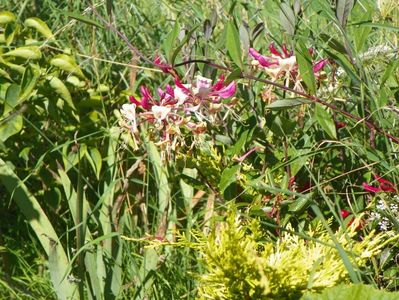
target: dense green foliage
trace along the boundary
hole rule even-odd
[[[366,294],[374,299],[396,296],[387,292],[398,290],[397,243],[399,210],[397,156],[399,145],[398,115],[399,87],[399,10],[394,0],[312,0],[265,1],[227,0],[185,1],[149,0],[91,2],[83,1],[3,1],[0,5],[0,55],[0,298],[23,299],[300,299],[319,299]],[[352,283],[365,285],[333,286]]]

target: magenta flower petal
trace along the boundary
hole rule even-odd
[[[234,95],[236,91],[236,85],[234,81],[233,80],[230,84],[217,91],[211,94],[213,94],[225,99],[230,97]]]
[[[275,43],[271,43],[269,46],[269,51],[276,56],[281,57],[279,58],[283,58],[282,55],[277,49],[274,44]]]
[[[363,188],[367,191],[374,193],[380,192],[381,190],[382,189],[371,186],[364,182],[362,185]]]
[[[149,91],[145,86],[141,86],[140,89],[140,91],[142,95],[141,102],[141,106],[145,109],[150,109],[152,105],[151,105],[150,101],[152,98],[152,97]]]
[[[224,74],[221,74],[219,78],[219,79],[216,84],[211,87],[212,92],[213,91],[217,91],[223,88],[223,85],[225,78]]]
[[[165,64],[161,62],[161,59],[157,54],[154,59],[154,65],[161,69],[164,73],[170,73],[170,70],[173,68],[169,65]]]
[[[261,54],[254,49],[252,48],[249,49],[249,54],[253,57],[258,60],[261,55]]]
[[[268,68],[266,67],[270,67],[274,65],[278,65],[278,62],[276,58],[264,56],[258,53],[255,49],[251,48],[249,50],[249,54],[255,58],[260,64],[262,66]]]
[[[176,79],[174,80],[177,87],[180,89],[186,94],[190,95],[191,93],[191,91],[186,87],[182,84],[178,78],[174,78]]]
[[[320,71],[324,68],[324,66],[328,64],[328,59],[323,59],[317,62],[313,65],[313,72],[316,73]]]
[[[396,193],[397,192],[397,188],[396,190],[394,183],[391,182],[377,175],[374,175],[375,179],[380,183],[380,190],[384,191],[385,192],[392,192]]]
[[[170,96],[174,98],[174,89],[169,85],[167,85],[166,88],[166,93],[170,95]]]
[[[286,46],[284,43],[282,46],[283,53],[285,54],[285,58],[287,58],[293,56],[293,51],[288,51]]]
[[[137,105],[137,106],[141,106],[141,102],[140,102],[133,96],[129,96],[129,98],[130,102]]]

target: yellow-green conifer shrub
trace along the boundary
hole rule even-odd
[[[331,287],[341,283],[349,282],[349,276],[340,256],[327,232],[320,223],[304,232],[310,239],[304,239],[295,234],[285,232],[276,242],[264,237],[258,221],[252,220],[246,223],[239,218],[237,213],[233,211],[227,216],[226,220],[215,225],[211,234],[207,236],[197,232],[195,245],[190,246],[200,252],[205,270],[203,274],[198,275],[200,283],[198,299],[299,299],[306,292],[318,292],[327,287]],[[398,237],[387,233],[376,234],[372,232],[360,241],[352,240],[357,225],[353,224],[347,231],[341,230],[335,233],[337,238],[346,251],[354,264],[360,267],[365,265],[369,259],[377,254],[389,242]]]

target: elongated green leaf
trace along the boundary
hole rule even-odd
[[[34,60],[42,58],[41,57],[41,52],[39,47],[35,46],[23,46],[25,47],[20,47],[3,54],[3,56],[9,56],[18,57],[26,59],[30,59]]]
[[[336,15],[342,27],[345,27],[347,20],[352,9],[354,5],[354,0],[337,0],[336,7]]]
[[[356,25],[370,27],[379,28],[388,30],[399,31],[399,27],[395,26],[393,26],[390,24],[377,23],[367,22],[360,22],[362,23],[353,24],[351,25]]]
[[[240,44],[240,39],[239,34],[237,30],[233,21],[229,21],[227,25],[226,40],[226,47],[229,54],[235,64],[241,68],[243,67],[242,58],[242,52]]]
[[[8,24],[5,29],[4,34],[5,42],[7,46],[9,46],[13,43],[14,39],[18,34],[20,30],[20,25],[18,24],[12,23],[14,24]]]
[[[27,99],[31,95],[34,90],[36,86],[37,81],[40,75],[40,67],[36,65],[30,64],[29,65],[26,69],[25,69],[22,80],[21,88],[21,92],[19,96],[19,102],[21,102]]]
[[[315,117],[317,121],[322,128],[329,136],[330,137],[335,139],[337,138],[335,125],[334,121],[332,117],[322,105],[316,103],[315,108]]]
[[[280,6],[280,22],[282,26],[284,29],[288,34],[293,36],[295,33],[296,18],[293,10],[287,3],[283,2]]]
[[[242,133],[241,133],[240,137],[233,147],[231,147],[228,151],[229,155],[235,156],[233,155],[239,155],[244,149],[245,143],[246,143],[249,132],[249,130],[247,130]]]
[[[12,12],[8,11],[4,11],[0,12],[0,24],[5,24],[9,23],[14,22],[16,18],[14,14]]]
[[[399,60],[395,60],[394,62],[389,64],[386,69],[381,79],[380,87],[382,89],[386,82],[392,74],[396,74],[394,73],[399,67]]]
[[[163,48],[165,51],[166,56],[168,60],[168,62],[171,62],[173,55],[174,49],[174,45],[178,37],[180,30],[180,26],[178,22],[176,21],[173,27],[172,31],[170,31],[165,40],[163,44]]]
[[[23,126],[23,117],[19,114],[14,114],[1,123],[0,124],[0,141],[4,142],[10,137],[18,133],[22,130]]]
[[[31,195],[26,186],[13,171],[11,166],[5,162],[0,157],[0,181],[12,196],[14,200],[32,228],[37,237],[49,258],[49,266],[51,279],[56,292],[59,299],[76,299],[75,290],[75,286],[68,281],[63,275],[68,273],[68,259],[56,233],[52,225],[35,197]]]
[[[153,142],[147,142],[147,151],[149,155],[150,160],[153,166],[154,173],[156,182],[158,187],[158,209],[161,215],[165,211],[169,204],[171,199],[171,191],[169,186],[168,177],[168,171],[166,167],[163,163],[160,155],[158,150]]]
[[[308,100],[299,98],[294,98],[290,99],[283,99],[277,100],[270,104],[265,107],[266,109],[277,110],[286,109],[297,106],[302,104],[306,104],[310,103]]]
[[[48,76],[47,79],[49,81],[50,87],[54,89],[57,94],[64,100],[65,100],[70,107],[75,110],[76,110],[76,108],[73,103],[72,98],[68,89],[62,81],[58,78],[54,76]]]
[[[52,39],[54,37],[53,34],[50,29],[45,22],[40,19],[36,17],[32,17],[25,20],[24,23],[25,26],[33,28],[43,35],[45,37],[48,39]]]
[[[61,11],[59,12],[71,18],[87,24],[90,25],[100,28],[103,28],[103,26],[98,22],[88,17],[77,13],[74,13]]]
[[[236,181],[237,181],[237,176],[240,169],[240,165],[236,165],[229,168],[224,169],[221,176],[221,181],[220,179],[219,185],[220,193],[223,193],[229,185]]]
[[[100,153],[98,149],[96,148],[90,148],[89,152],[86,152],[86,156],[88,159],[96,175],[97,179],[99,179],[102,166],[102,158]]]
[[[314,95],[316,91],[316,82],[314,74],[313,69],[312,59],[307,47],[305,45],[302,41],[298,41],[297,45],[296,54],[297,61],[299,66],[300,74],[308,89],[309,93]]]
[[[85,79],[85,77],[82,71],[77,64],[74,58],[71,56],[64,54],[60,54],[51,59],[50,64],[60,69],[76,75],[84,79]]]
[[[4,107],[3,116],[5,116],[11,111],[15,108],[18,103],[18,99],[21,89],[19,85],[15,84],[11,84],[7,89],[5,98]]]
[[[195,31],[200,25],[196,25],[188,32],[182,41],[175,49],[173,53],[169,62],[170,62],[170,64],[174,65],[176,58],[182,48],[190,39],[192,35]]]

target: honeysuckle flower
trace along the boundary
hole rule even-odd
[[[151,109],[154,117],[158,120],[160,121],[165,120],[171,111],[172,109],[172,107],[164,106],[153,105]]]
[[[123,104],[122,106],[121,113],[127,121],[128,123],[128,125],[132,132],[136,132],[139,130],[137,130],[136,111],[136,105],[134,104]]]
[[[163,63],[162,63],[161,59],[157,54],[154,59],[154,65],[159,68],[165,73],[171,73],[171,72],[173,69],[173,67],[167,64]],[[174,75],[173,73],[172,75]]]
[[[221,98],[226,99],[231,97],[235,94],[236,90],[236,85],[234,81],[230,82],[229,84],[225,84],[225,78],[223,73],[215,85],[212,85],[212,80],[201,76],[197,76],[196,85],[188,84],[182,84],[179,79],[175,78],[176,89],[174,90],[177,95],[179,95],[179,99],[184,99],[183,101],[189,99],[195,103],[197,103],[207,99],[215,103],[219,102]]]
[[[276,79],[289,73],[295,77],[298,72],[298,65],[293,51],[288,51],[285,44],[282,45],[282,52],[278,51],[272,42],[269,46],[270,56],[266,56],[262,55],[254,49],[252,48],[249,49],[249,53],[265,70],[270,76]],[[313,72],[316,74],[321,71],[328,62],[328,59],[323,59],[314,63],[313,68]],[[309,53],[313,54],[313,49],[309,49]]]
[[[157,95],[150,92],[150,90],[144,86],[140,87],[141,98],[139,99],[134,96],[128,97],[131,103],[123,105],[121,111],[122,116],[127,121],[121,124],[137,133],[137,125],[144,123],[149,124],[149,134],[157,139],[156,144],[163,147],[172,148],[176,146],[178,138],[182,133],[182,128],[198,134],[205,132],[207,127],[207,122],[212,122],[216,119],[217,113],[221,111],[225,105],[221,100],[233,96],[236,91],[236,86],[235,82],[226,83],[224,75],[221,75],[216,83],[212,86],[212,80],[202,76],[197,76],[195,83],[189,84],[183,84],[179,78],[175,77],[175,87],[168,85],[163,89],[157,88]],[[234,105],[234,102],[227,105]]]
[[[389,181],[384,179],[377,175],[374,175],[375,178],[379,184],[379,186],[377,187],[372,186],[364,182],[363,183],[362,185],[365,190],[373,193],[384,192],[388,192],[397,193],[397,189],[396,189],[394,184],[393,183]]]

